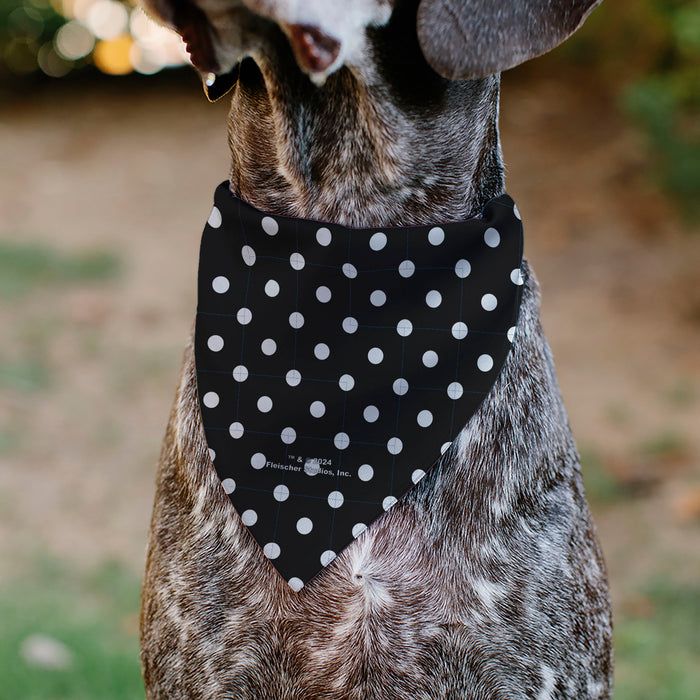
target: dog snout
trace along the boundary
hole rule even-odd
[[[316,26],[305,24],[293,24],[288,26],[288,32],[291,44],[300,66],[310,73],[325,73],[338,58],[341,47],[340,41],[324,33]]]

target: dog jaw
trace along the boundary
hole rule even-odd
[[[360,66],[367,60],[365,29],[387,23],[391,14],[393,0],[245,0],[139,0],[145,10],[158,21],[174,29],[183,37],[194,66],[205,80],[210,73],[220,76],[230,73],[246,55],[257,61],[276,53],[275,46],[286,35],[299,68],[318,86],[343,65]]]

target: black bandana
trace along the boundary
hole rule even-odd
[[[215,192],[215,204],[203,233],[200,255],[195,350],[200,407],[208,447],[223,486],[243,521],[282,576],[296,591],[426,474],[476,410],[498,376],[513,341],[521,294],[522,226],[517,208],[507,194],[489,201],[479,218],[433,226],[355,229],[329,223],[267,215],[233,196],[225,182]]]

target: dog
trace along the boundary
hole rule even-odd
[[[325,700],[456,699],[609,699],[612,682],[612,619],[605,567],[583,489],[578,456],[539,318],[540,291],[526,261],[516,342],[490,392],[453,443],[427,475],[298,592],[291,589],[266,558],[226,496],[208,453],[198,405],[193,343],[189,343],[162,450],[142,594],[141,631],[142,666],[147,698]],[[231,154],[230,188],[235,196],[266,212],[358,227],[415,225],[477,216],[486,201],[505,192],[498,126],[499,73],[554,47],[575,31],[599,0],[145,0],[145,10],[180,33],[213,98],[234,86],[228,129]]]

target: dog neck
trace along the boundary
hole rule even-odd
[[[489,199],[504,193],[503,169],[497,123],[498,113],[499,76],[463,82],[442,79],[427,66],[415,41],[406,41],[407,28],[399,17],[386,26],[369,32],[367,59],[360,67],[342,68],[328,77],[322,85],[315,85],[299,69],[285,39],[271,54],[243,61],[229,119],[229,139],[232,155],[230,179],[232,192],[260,210],[280,215],[316,219],[351,226],[402,226],[461,220],[475,215]]]

